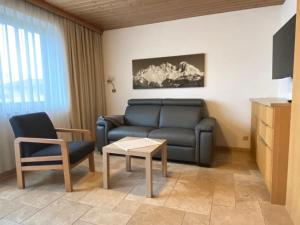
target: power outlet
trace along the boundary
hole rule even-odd
[[[249,136],[243,136],[242,139],[244,141],[248,141],[249,140]]]

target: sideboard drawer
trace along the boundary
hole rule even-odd
[[[264,107],[266,108],[265,111],[265,121],[264,121],[268,126],[273,127],[273,108],[269,107]]]
[[[274,132],[272,128],[268,126],[266,126],[266,130],[264,140],[266,144],[267,144],[270,149],[273,149],[274,137]]]
[[[263,105],[259,105],[259,119],[263,121],[266,124],[271,127],[273,127],[273,109],[270,107]]]
[[[272,164],[273,162],[272,158],[272,154],[271,149],[269,149],[266,145],[265,150],[265,172],[264,176],[266,185],[269,191],[272,192]]]
[[[258,127],[259,125],[258,132],[259,136],[260,136],[265,144],[271,149],[273,149],[273,133],[274,133],[272,128],[265,124],[264,122],[260,121],[259,122]]]
[[[265,171],[266,164],[265,166],[266,160],[266,153],[264,144],[261,138],[257,138],[257,143],[256,156],[256,160],[259,168],[263,177],[264,177]]]

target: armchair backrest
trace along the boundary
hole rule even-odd
[[[38,112],[40,113],[35,113],[23,115],[14,116],[9,119],[10,123],[12,127],[15,137],[26,137],[41,138],[58,139],[57,134],[53,125],[48,115],[43,112]],[[48,144],[26,143],[21,143],[22,157],[29,157],[33,153],[41,149],[49,146]]]

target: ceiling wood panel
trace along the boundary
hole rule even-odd
[[[284,0],[43,0],[48,3],[88,22],[88,23],[96,26],[103,30],[107,30],[119,28],[139,25],[165,21],[185,18],[212,14],[261,7],[283,4]]]

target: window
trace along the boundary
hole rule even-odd
[[[9,25],[1,24],[0,27],[0,45],[1,53],[0,51],[1,73],[1,81],[3,89],[0,96],[0,102],[3,103],[37,102],[43,102],[45,99],[45,86],[43,76],[43,70],[40,34],[27,31],[26,33],[24,29],[17,29]]]
[[[68,111],[69,103],[68,92],[67,71],[64,42],[61,30],[59,24],[54,23],[50,20],[45,20],[25,15],[22,19],[22,15],[14,16],[12,12],[8,9],[2,19],[0,15],[0,105],[5,112],[12,111],[15,113],[25,113],[37,111],[54,111],[59,110]]]

